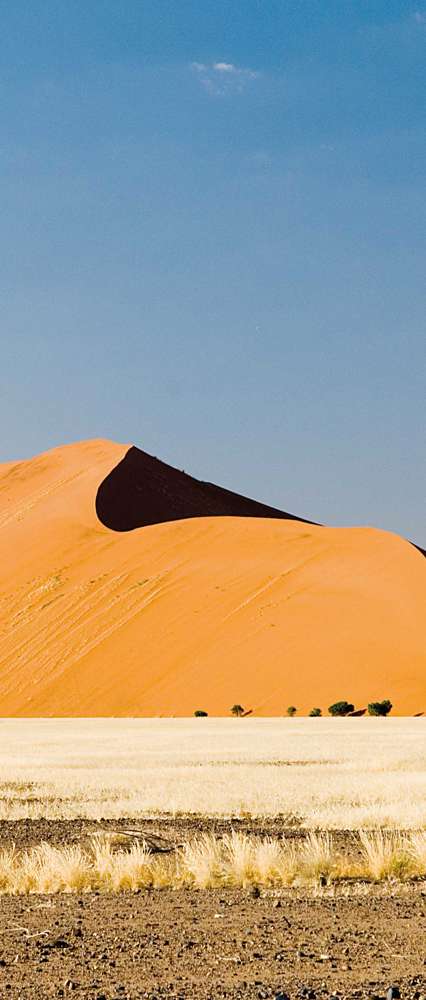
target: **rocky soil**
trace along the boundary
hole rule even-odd
[[[268,892],[237,890],[143,890],[136,893],[0,897],[0,999],[23,1000],[76,996],[76,1000],[126,1000],[178,998],[182,1000],[252,1000],[281,997],[320,1000],[324,998],[384,998],[389,985],[398,987],[403,1000],[426,1000],[426,886],[418,883],[402,889],[362,887],[335,890]],[[21,847],[46,839],[52,842],[72,842],[95,824],[43,824],[1,824],[0,844],[15,842]],[[181,840],[189,833],[176,822],[167,829],[157,823],[154,831]]]

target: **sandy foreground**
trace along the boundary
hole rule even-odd
[[[425,944],[426,892],[424,880],[407,884],[385,883],[285,889],[226,888],[218,889],[140,889],[135,892],[2,896],[0,910],[0,996],[14,998],[74,996],[95,1000],[177,997],[186,1000],[277,998],[283,993],[291,998],[383,998],[388,987],[396,983],[403,998],[418,1000],[426,994],[426,961]],[[58,847],[81,842],[95,827],[87,821],[31,821],[0,824],[0,850],[14,838],[19,851],[45,840]],[[148,838],[156,833],[175,843],[208,831],[222,837],[231,826],[226,821],[168,820],[140,824]],[[285,829],[279,821],[261,823],[244,820],[236,827],[255,837],[269,834],[303,839],[304,833]],[[352,836],[341,832],[336,839],[340,850],[353,850]]]
[[[193,500],[194,481],[151,459],[147,466],[132,468],[122,487],[129,490],[129,516],[145,510],[152,520],[157,503],[160,517],[182,517],[186,501],[199,515],[124,531],[113,530],[98,519],[95,506],[99,488],[126,456],[129,447],[106,441],[90,441],[52,450],[27,462],[9,463],[0,467],[0,534],[2,550],[0,614],[0,714],[24,716],[190,716],[198,707],[214,715],[226,715],[236,701],[257,716],[282,715],[292,703],[303,713],[345,697],[361,709],[370,701],[390,697],[396,714],[415,714],[426,710],[425,638],[426,564],[424,556],[408,542],[392,534],[368,528],[333,529],[269,516],[199,516],[203,505]],[[216,505],[206,502],[206,510],[226,510],[226,492],[210,486]],[[120,503],[127,503],[120,486]]]
[[[141,889],[134,891],[2,896],[0,910],[0,997],[22,998],[74,996],[95,1000],[177,997],[184,1000],[277,998],[283,993],[290,998],[383,998],[389,985],[397,984],[403,998],[418,1000],[426,994],[426,960],[425,945],[426,891],[424,879],[404,884],[389,880],[380,883],[281,888],[163,889]],[[14,841],[19,852],[44,841],[58,848],[81,843],[96,830],[127,828],[128,818],[117,823],[32,820],[0,823],[0,851]],[[176,845],[200,834],[212,833],[221,838],[232,828],[228,820],[167,819],[140,822],[139,827],[149,839],[156,835]],[[301,841],[306,836],[302,831],[286,829],[280,820],[251,821],[233,821],[233,828],[257,838],[267,835]],[[353,851],[353,835],[340,832],[335,843],[342,852]]]

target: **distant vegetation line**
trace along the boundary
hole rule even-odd
[[[389,699],[382,699],[384,700],[369,703],[366,708],[355,710],[354,704],[344,700],[336,702],[329,706],[328,712],[331,717],[361,717],[365,715],[386,717],[391,712],[393,705]],[[252,709],[246,711],[241,704],[235,703],[230,710],[230,714],[234,717],[245,717],[252,714]],[[322,709],[319,707],[313,707],[308,714],[309,717],[322,717]],[[298,711],[296,706],[292,705],[287,708],[286,713],[288,717],[293,718]],[[208,717],[208,712],[202,709],[197,709],[193,712],[195,717]],[[424,713],[417,713],[418,716]]]

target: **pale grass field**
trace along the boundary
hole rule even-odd
[[[152,855],[144,843],[135,842],[125,849],[118,847],[109,835],[95,835],[86,846],[74,845],[57,848],[46,843],[19,853],[12,848],[0,850],[0,894],[14,894],[97,891],[115,892],[145,888],[176,888],[187,886],[199,889],[257,886],[272,887],[331,886],[349,881],[401,883],[411,879],[424,879],[426,872],[426,832],[400,834],[394,832],[362,831],[358,836],[358,855],[340,855],[331,834],[310,832],[305,840],[293,842],[266,837],[258,838],[233,831],[220,839],[208,834],[200,835],[168,855]]]
[[[156,814],[200,814],[208,816],[282,817],[307,829],[375,829],[420,830],[426,828],[426,718],[301,719],[223,719],[188,719],[0,720],[0,818],[135,818]]]

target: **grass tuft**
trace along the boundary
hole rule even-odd
[[[234,831],[223,838],[223,874],[225,883],[244,887],[255,882],[254,846],[251,838],[246,834]]]
[[[203,834],[184,845],[179,856],[181,873],[184,881],[188,881],[199,888],[210,888],[221,883],[221,854],[219,841],[214,837],[208,834]]]
[[[284,853],[282,842],[270,837],[266,837],[259,840],[253,847],[253,870],[255,877],[260,884],[265,885],[272,884],[280,879],[280,874],[283,867]]]
[[[335,865],[336,858],[336,854],[331,837],[329,833],[320,833],[310,832],[303,844],[300,850],[301,872],[309,879],[319,879],[321,876],[329,880]]]
[[[408,840],[407,850],[415,869],[416,873],[421,876],[426,876],[426,831],[422,830],[411,834]]]
[[[398,833],[383,831],[367,831],[363,830],[359,833],[363,857],[363,872],[374,880],[380,880],[391,877],[402,879],[414,873],[409,839]]]

